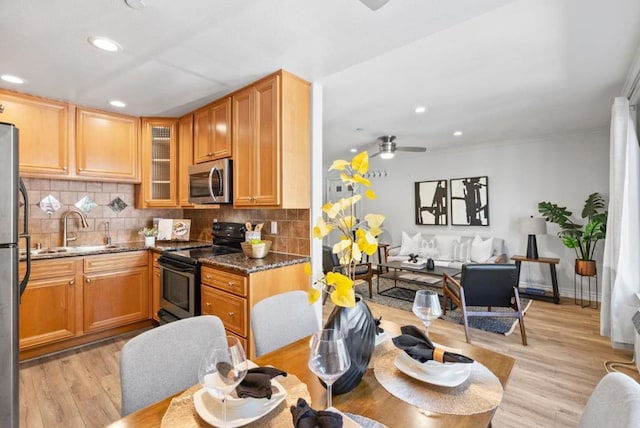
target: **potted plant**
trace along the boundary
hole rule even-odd
[[[548,221],[558,224],[561,228],[557,235],[561,238],[566,247],[574,249],[576,255],[575,272],[580,275],[593,277],[596,273],[596,266],[593,257],[597,242],[606,237],[607,210],[603,196],[598,193],[592,193],[586,200],[581,215],[582,219],[586,219],[586,223],[582,225],[571,220],[572,212],[551,202],[539,202],[538,211]]]
[[[143,234],[145,238],[145,247],[154,247],[155,245],[155,240],[158,234],[158,229],[156,225],[151,228],[144,227],[140,234]]]

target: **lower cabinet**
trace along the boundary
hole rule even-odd
[[[124,325],[137,321],[145,320],[150,318],[150,309],[148,255],[147,251],[132,253],[122,253],[84,258],[83,328],[85,332],[94,332]]]
[[[21,359],[30,358],[144,327],[152,325],[150,307],[149,256],[147,250],[141,251],[33,261],[29,281],[21,300],[19,330]],[[20,274],[24,275],[25,263],[20,263]]]
[[[151,270],[152,280],[152,296],[151,301],[152,317],[155,321],[160,322],[159,318],[158,313],[160,309],[160,267],[158,263],[158,260],[160,256],[160,253],[154,252],[152,254],[152,266]]]
[[[19,325],[20,349],[27,349],[74,337],[78,331],[76,320],[76,303],[81,295],[81,278],[82,266],[80,261],[74,260],[57,260],[33,263],[29,283],[21,299],[19,315]],[[20,277],[24,276],[24,264],[20,264],[21,269]]]
[[[262,299],[288,291],[308,289],[309,278],[304,272],[304,264],[297,264],[258,272],[246,275],[206,265],[202,265],[201,276],[202,285],[201,292],[201,305],[203,314],[214,315],[219,317],[223,323],[228,334],[240,339],[249,358],[256,358],[250,321],[251,308]]]

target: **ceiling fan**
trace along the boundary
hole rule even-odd
[[[380,8],[386,4],[390,0],[360,0],[363,4],[369,8],[374,11]]]
[[[396,151],[415,152],[425,152],[427,148],[423,147],[408,146],[406,147],[398,147],[395,142],[397,136],[382,136],[378,138],[378,153],[374,153],[371,157],[379,155],[383,159],[389,159],[393,158]]]

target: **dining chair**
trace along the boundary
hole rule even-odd
[[[120,413],[124,416],[192,386],[198,383],[198,370],[201,359],[208,345],[214,338],[226,335],[222,322],[215,316],[208,315],[187,318],[169,323],[144,332],[130,340],[122,348],[120,360],[120,373],[122,397]]]
[[[343,268],[340,264],[338,255],[333,252],[331,247],[327,246],[323,246],[323,270],[325,274],[332,272],[342,272]],[[363,262],[355,265],[355,272],[354,279],[367,281],[368,285],[370,298],[372,297],[372,291],[373,271],[371,262]]]
[[[632,378],[620,372],[612,372],[605,375],[596,386],[588,400],[581,417],[578,428],[599,428],[603,427],[632,428],[638,427],[640,423],[640,385]]]
[[[297,340],[310,335],[318,331],[320,327],[315,308],[309,304],[307,293],[303,291],[298,290],[278,294],[264,299],[255,304],[251,310],[251,324],[255,345],[256,356],[263,355]]]
[[[446,299],[450,298],[453,303],[462,308],[466,342],[471,343],[468,321],[468,317],[500,317],[517,318],[519,322],[523,345],[527,345],[526,334],[523,319],[523,314],[517,286],[517,269],[515,264],[466,264],[462,266],[460,281],[458,281],[446,273],[443,274],[443,301],[446,303]],[[510,308],[514,311],[500,312],[491,311],[494,307]],[[470,310],[469,307],[486,307],[487,311]],[[446,314],[446,304],[443,309],[443,314]]]

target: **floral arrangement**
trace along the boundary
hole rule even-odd
[[[158,229],[157,226],[153,226],[155,227],[149,228],[145,227],[141,232],[145,237],[157,237],[158,233]]]
[[[368,153],[364,151],[354,156],[351,162],[342,159],[334,161],[329,170],[341,171],[340,178],[347,188],[351,188],[351,196],[343,198],[336,202],[328,202],[322,208],[323,216],[318,219],[313,230],[313,238],[322,239],[334,230],[340,232],[340,241],[333,246],[332,251],[339,256],[342,272],[330,272],[313,282],[313,287],[308,291],[309,302],[313,303],[319,299],[323,292],[328,293],[333,303],[338,306],[349,307],[355,306],[354,280],[355,266],[362,261],[363,254],[372,255],[378,248],[378,237],[382,232],[381,225],[386,217],[378,214],[366,214],[362,222],[355,217],[355,205],[362,199],[362,195],[358,192],[359,186],[367,188],[363,195],[369,199],[375,199],[376,195],[370,187],[370,181],[362,176],[368,171]],[[307,273],[311,275],[311,266],[306,265]]]

